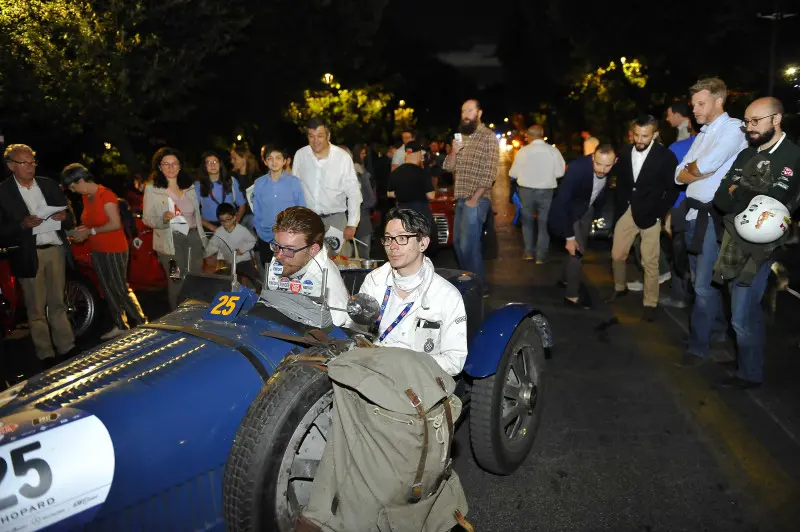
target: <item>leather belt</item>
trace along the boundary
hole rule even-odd
[[[344,211],[339,212],[326,214],[320,214],[321,219],[322,218],[326,218],[332,216],[334,216],[340,214],[345,214],[345,211]]]
[[[38,250],[48,249],[49,248],[57,246],[58,245],[52,244],[46,244],[44,245],[38,245],[36,246]]]

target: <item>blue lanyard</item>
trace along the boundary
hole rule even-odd
[[[413,305],[413,301],[407,304],[397,317],[379,337],[379,341],[383,341],[388,335],[402,320],[409,312]],[[380,327],[384,313],[390,297],[391,291],[391,287],[387,287],[387,289],[382,302],[379,315],[375,323]]]

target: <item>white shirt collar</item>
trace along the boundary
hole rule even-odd
[[[30,191],[34,188],[38,188],[38,185],[35,178],[33,180],[30,188],[23,186],[16,177],[17,176],[13,176],[16,184],[20,190]]]
[[[724,112],[716,118],[711,124],[706,124],[701,127],[701,131],[707,134],[711,134],[713,130],[720,126],[722,124],[726,122],[730,118],[727,112]]]
[[[772,146],[768,153],[773,154],[781,144],[785,138],[787,133],[783,132],[780,138],[776,144]],[[759,149],[756,151],[760,152],[763,150]]]

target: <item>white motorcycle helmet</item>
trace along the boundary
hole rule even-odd
[[[763,195],[758,195],[753,198],[747,208],[735,217],[735,225],[737,232],[743,239],[756,244],[764,244],[773,242],[779,239],[791,227],[791,216],[786,206],[774,198]]]

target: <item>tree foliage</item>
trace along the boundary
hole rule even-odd
[[[306,125],[310,118],[319,118],[325,120],[332,132],[334,142],[351,144],[378,136],[382,136],[392,116],[389,110],[393,95],[378,85],[369,85],[350,89],[341,87],[337,82],[328,88],[315,90],[304,90],[302,101],[293,101],[289,103],[286,113],[287,118],[298,127],[301,132],[305,133]]]
[[[156,123],[184,118],[198,102],[191,98],[192,92],[213,74],[201,68],[209,59],[230,51],[238,33],[249,21],[241,0],[141,0],[134,2],[119,0],[0,0],[0,71],[5,72],[0,81],[0,114],[10,117],[9,125],[25,133],[43,124],[55,134],[92,133],[99,139],[110,140],[132,161],[130,135],[143,135]]]

